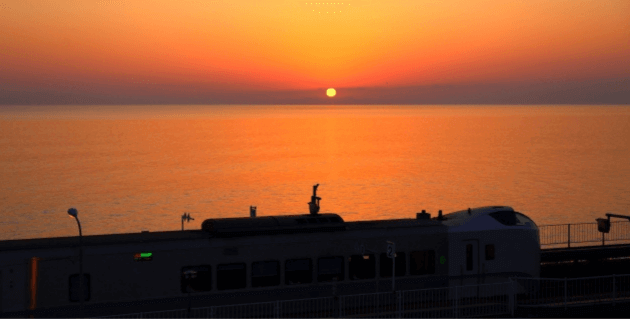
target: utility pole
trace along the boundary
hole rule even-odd
[[[395,243],[390,241],[387,241],[387,256],[392,259],[392,291],[396,292],[395,291],[395,270],[396,272],[395,263],[395,258],[396,256]]]

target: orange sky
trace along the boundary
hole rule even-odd
[[[133,98],[161,95],[173,98],[203,94],[211,104],[214,93],[223,97],[244,92],[287,91],[317,92],[328,87],[335,87],[341,99],[344,92],[371,87],[394,88],[440,85],[487,85],[495,83],[520,85],[545,82],[580,82],[630,78],[630,0],[575,0],[479,1],[363,0],[329,3],[282,0],[227,0],[223,1],[189,0],[168,1],[96,0],[12,1],[0,0],[0,92],[0,104],[10,104],[12,95],[33,92],[88,94]]]

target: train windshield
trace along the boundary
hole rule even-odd
[[[499,222],[504,225],[511,226],[526,226],[530,225],[535,228],[537,228],[534,222],[526,216],[520,213],[515,212],[511,211],[500,211],[502,212],[497,212],[489,214],[492,217]]]

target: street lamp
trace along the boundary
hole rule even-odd
[[[79,230],[80,246],[79,256],[80,278],[79,276],[80,290],[79,294],[80,300],[80,309],[82,313],[83,311],[83,305],[84,301],[83,294],[83,266],[82,264],[83,260],[82,237],[82,232],[80,222],[78,216],[78,212],[76,208],[71,208],[68,210],[68,214],[76,220],[78,225]]]

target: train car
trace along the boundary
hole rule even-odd
[[[449,249],[452,253],[449,265],[450,286],[460,286],[486,284],[506,281],[511,277],[540,277],[540,240],[538,227],[530,218],[506,206],[491,206],[454,212],[446,215],[443,223],[448,229]]]
[[[480,284],[507,281],[509,277],[538,277],[540,272],[540,247],[537,227],[532,220],[509,207],[497,206],[465,210],[432,218],[425,212],[408,219],[345,222],[338,214],[319,214],[319,199],[314,188],[309,214],[282,216],[273,216],[209,219],[203,222],[201,230],[84,236],[81,245],[77,237],[0,241],[0,312],[7,314],[23,311],[46,310],[49,315],[75,308],[83,298],[83,306],[91,310],[134,304],[138,311],[176,309],[195,299],[196,306],[236,304],[342,295]],[[80,271],[81,265],[83,274],[82,286]]]

